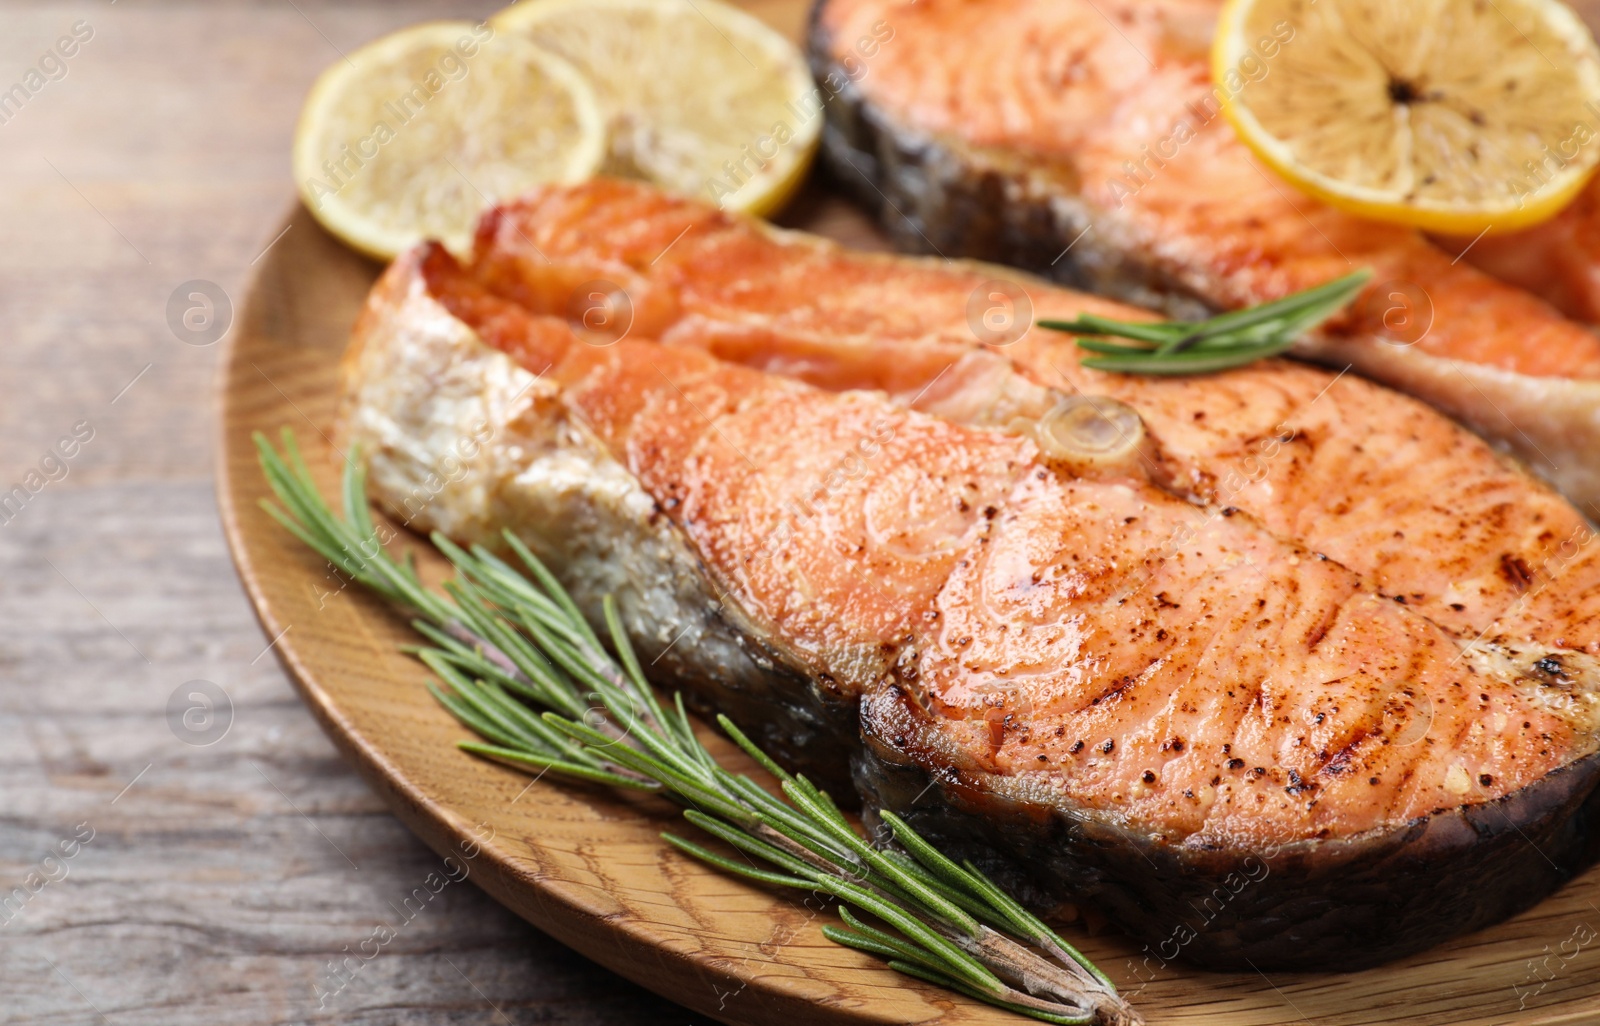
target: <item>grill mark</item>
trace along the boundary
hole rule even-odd
[[[1366,739],[1371,736],[1365,728],[1358,728],[1349,741],[1331,756],[1326,758],[1322,765],[1318,767],[1315,775],[1339,776],[1351,770],[1351,764],[1355,761],[1357,750]]]
[[[1500,556],[1499,569],[1501,575],[1513,589],[1520,593],[1526,591],[1534,579],[1533,572],[1525,561],[1518,555],[1510,553],[1505,553]]]
[[[1313,652],[1327,636],[1335,622],[1337,610],[1330,607],[1323,617],[1308,633],[1305,640],[1307,652]]]
[[[1116,699],[1126,690],[1138,683],[1139,678],[1132,675],[1125,675],[1117,680],[1112,687],[1093,698],[1089,703],[1091,707],[1100,705],[1104,701],[1108,701]]]

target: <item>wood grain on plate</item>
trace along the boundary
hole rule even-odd
[[[288,221],[301,229],[285,235],[264,260],[223,366],[218,499],[237,563],[269,637],[319,721],[403,821],[441,855],[453,854],[488,893],[557,939],[659,993],[725,1023],[968,1023],[1009,1021],[1011,1017],[895,974],[868,957],[831,944],[819,930],[833,915],[797,892],[772,892],[707,869],[667,847],[657,835],[681,822],[666,802],[528,777],[461,753],[453,744],[466,735],[422,687],[427,672],[395,650],[411,636],[401,619],[341,580],[257,508],[267,490],[258,470],[250,434],[292,427],[327,494],[332,494],[343,457],[331,441],[337,364],[359,305],[379,269],[317,229],[306,210],[296,208]],[[1071,927],[1069,936],[1117,980],[1152,1023],[1264,1026],[1293,1023],[1544,1024],[1600,1022],[1600,873],[1590,872],[1524,916],[1391,966],[1353,975],[1207,974],[1134,946],[1114,930]],[[785,221],[860,245],[879,245],[879,237],[852,209],[813,186]],[[802,3],[753,5],[785,30],[799,31]],[[416,548],[425,571],[437,580],[443,563],[422,541],[400,534],[398,544]],[[1171,956],[1201,912],[1174,908]],[[741,762],[726,744],[719,745],[730,766]]]

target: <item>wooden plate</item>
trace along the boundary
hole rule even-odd
[[[530,778],[461,753],[453,744],[466,735],[424,690],[425,670],[395,650],[411,636],[401,619],[341,579],[269,519],[256,505],[268,492],[257,467],[250,433],[293,427],[327,494],[333,494],[341,457],[330,441],[337,364],[360,303],[379,269],[324,233],[298,206],[286,221],[293,226],[267,253],[227,349],[221,382],[218,502],[241,576],[277,653],[325,730],[410,828],[499,901],[574,949],[674,1001],[725,1023],[992,1023],[1025,1021],[909,980],[823,938],[818,927],[833,918],[816,899],[745,885],[678,855],[657,837],[681,821],[665,802]],[[1070,937],[1112,976],[1153,1024],[1256,1026],[1297,1023],[1540,1024],[1600,1022],[1600,871],[1591,871],[1527,914],[1400,963],[1352,975],[1206,974],[1165,959],[1158,948],[1140,949],[1111,929],[1068,928]],[[878,245],[881,238],[851,207],[813,188],[785,221],[857,244]],[[443,563],[425,544],[407,540],[435,578]],[[1174,910],[1174,950],[1180,947],[1187,910]],[[784,4],[778,21],[797,30],[796,4]],[[729,766],[742,761],[722,743]]]

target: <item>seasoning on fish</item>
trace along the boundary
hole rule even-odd
[[[517,529],[594,618],[610,592],[654,677],[731,716],[788,763],[839,781],[852,763],[867,805],[894,809],[1046,903],[1066,897],[1096,903],[1142,941],[1162,942],[1180,921],[1195,933],[1182,957],[1211,966],[1350,967],[1393,958],[1504,917],[1540,898],[1597,855],[1582,825],[1600,804],[1600,630],[1588,539],[1537,540],[1582,522],[1568,505],[1435,412],[1369,383],[1274,361],[1198,380],[1131,379],[1078,368],[1071,344],[1028,331],[1010,347],[981,345],[965,325],[966,298],[996,271],[857,255],[631,186],[603,183],[540,193],[486,216],[470,264],[433,245],[403,254],[373,290],[345,361],[345,430],[370,458],[373,496],[405,520],[475,542]],[[1094,301],[1029,283],[1040,314],[1070,316]],[[633,314],[607,331],[583,316],[590,297]],[[447,457],[460,472],[444,491],[426,489]],[[1271,471],[1225,481],[1252,454]]]
[[[953,0],[820,0],[814,11],[810,49],[829,109],[823,152],[838,178],[877,213],[901,249],[1004,262],[1183,317],[1274,300],[1365,266],[1375,269],[1374,284],[1348,315],[1305,337],[1297,355],[1354,371],[1415,395],[1517,455],[1587,510],[1600,494],[1600,339],[1532,294],[1470,266],[1469,238],[1447,250],[1415,230],[1344,214],[1301,194],[1256,162],[1221,115],[1223,86],[1213,85],[1208,56],[1219,5],[1207,0],[994,0],[979,5]],[[1256,41],[1258,80],[1295,55],[1296,39],[1287,26]],[[865,35],[883,41],[865,62],[852,48]]]

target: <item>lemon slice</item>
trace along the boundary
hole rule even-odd
[[[1244,143],[1277,172],[1332,205],[1366,217],[1460,235],[1513,230],[1549,219],[1575,196],[1600,162],[1600,53],[1591,34],[1570,9],[1555,0],[1232,0],[1224,7],[1213,49],[1214,82],[1225,111]]]
[[[763,215],[778,209],[799,187],[815,153],[823,121],[820,98],[802,55],[787,39],[752,16],[713,0],[526,0],[495,14],[490,23],[507,34],[517,33],[573,64],[594,87],[607,122],[608,147],[604,173],[649,181],[681,195],[698,198],[728,209]]]
[[[353,247],[383,260],[424,238],[437,238],[460,254],[468,249],[477,217],[487,205],[540,183],[581,181],[597,171],[605,155],[604,123],[594,94],[582,77],[561,59],[521,38],[468,22],[432,22],[408,28],[356,50],[324,72],[309,94],[296,131],[292,166],[304,203],[322,224]]]

